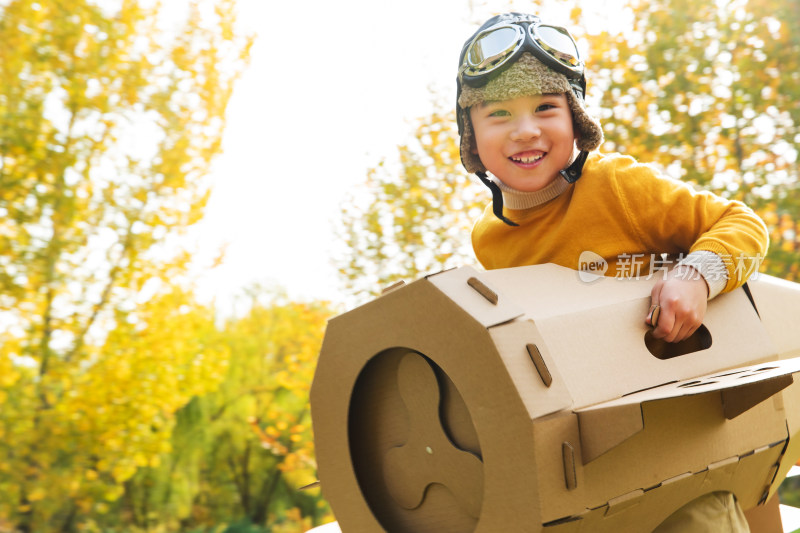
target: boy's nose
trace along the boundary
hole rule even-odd
[[[523,117],[518,120],[512,133],[512,140],[525,140],[538,137],[541,133],[541,129],[535,119],[528,117]]]

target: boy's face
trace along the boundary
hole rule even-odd
[[[574,149],[574,136],[571,112],[565,94],[550,94],[546,95],[525,96],[501,101],[488,101],[470,107],[470,115],[475,137],[474,153],[478,155],[486,169],[508,186],[519,191],[531,192],[542,189],[552,182],[568,164]]]

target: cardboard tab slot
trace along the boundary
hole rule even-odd
[[[468,285],[472,288],[487,300],[494,305],[497,305],[499,300],[497,293],[492,290],[482,282],[475,277],[470,277],[467,281]]]
[[[574,448],[569,442],[563,442],[562,446],[562,450],[564,469],[565,482],[567,490],[574,490],[577,486],[577,479]]]
[[[392,291],[405,285],[405,281],[401,280],[400,280],[382,289],[381,293],[382,295]]]
[[[523,315],[524,311],[513,299],[503,295],[501,290],[492,281],[490,287],[484,280],[487,273],[478,271],[470,267],[463,267],[430,276],[425,279],[440,291],[455,304],[459,306],[483,327],[488,328],[511,321]]]
[[[604,516],[608,517],[637,505],[641,502],[641,498],[644,494],[643,489],[637,489],[628,493],[609,500],[607,509]]]
[[[660,486],[664,486],[676,482],[681,481],[692,476],[694,474],[691,472],[685,472],[683,473],[664,480],[660,484]]]
[[[537,346],[530,343],[526,345],[528,353],[545,386],[549,388],[552,383],[552,376],[548,369],[544,360]]]
[[[738,463],[740,459],[739,456],[734,456],[718,461],[717,461],[708,465],[707,470],[712,471],[733,464]]]

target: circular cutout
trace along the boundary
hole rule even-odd
[[[348,426],[351,459],[361,493],[373,514],[383,528],[391,533],[431,533],[441,531],[441,523],[448,523],[448,532],[465,533],[474,531],[479,517],[483,494],[483,466],[477,434],[472,419],[460,394],[451,380],[438,365],[420,353],[404,348],[394,348],[378,354],[365,365],[356,381],[349,409]]]

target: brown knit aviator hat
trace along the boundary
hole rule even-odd
[[[560,172],[569,183],[578,179],[589,151],[597,149],[604,140],[600,123],[586,112],[584,98],[586,85],[582,63],[574,40],[565,29],[545,24],[536,16],[517,13],[505,13],[488,19],[465,44],[459,59],[457,106],[457,119],[460,138],[460,153],[462,162],[467,171],[474,173],[492,190],[495,214],[506,223],[517,225],[502,216],[502,196],[496,184],[487,178],[486,169],[477,154],[472,153],[475,141],[468,108],[485,101],[507,100],[524,96],[565,93],[572,115],[577,147],[582,152],[569,167]]]

